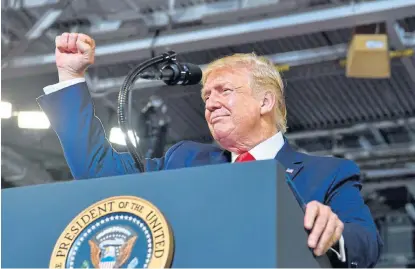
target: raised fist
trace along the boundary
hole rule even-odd
[[[61,35],[56,37],[55,41],[56,45],[55,56],[56,54],[56,63],[58,71],[59,77],[59,81],[63,81],[75,78],[79,78],[84,77],[86,69],[92,64],[94,63],[95,53],[95,41],[90,37],[84,34],[72,33],[64,33]]]

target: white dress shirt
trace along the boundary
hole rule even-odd
[[[253,148],[249,151],[252,156],[257,160],[261,160],[274,159],[277,154],[284,144],[284,139],[282,133],[278,132],[277,134],[259,144]],[[46,95],[58,91],[62,89],[76,84],[81,83],[87,81],[83,78],[77,78],[51,85],[47,86],[43,89]],[[332,248],[330,248],[337,256],[344,263],[346,259],[343,236],[342,235],[339,241],[339,246],[340,252],[339,252]],[[235,161],[238,155],[232,152],[232,163]]]
[[[257,160],[261,160],[274,159],[277,154],[284,144],[284,139],[282,133],[278,131],[278,133],[254,147],[248,152]],[[332,248],[330,248],[337,256],[342,262],[346,262],[346,257],[344,245],[344,239],[342,235],[339,241],[339,252]],[[238,156],[238,155],[232,152],[232,164]]]
[[[259,144],[250,150],[249,153],[257,160],[263,160],[274,159],[277,154],[284,144],[284,140],[283,136],[280,131],[277,134]],[[237,154],[233,153],[232,154],[232,163],[235,162],[235,161],[238,156]]]
[[[72,79],[61,82],[51,85],[47,86],[43,88],[45,94],[49,94],[60,90],[67,87],[80,83],[84,82],[87,80],[84,78],[74,78],[76,79]]]

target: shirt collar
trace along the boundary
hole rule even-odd
[[[261,160],[274,159],[279,151],[283,146],[284,144],[284,140],[283,136],[281,132],[279,132],[274,135],[266,140],[262,142],[250,150],[249,153],[257,160]],[[232,163],[235,161],[238,156],[239,155],[232,152]]]

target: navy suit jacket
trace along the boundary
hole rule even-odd
[[[370,212],[360,194],[359,169],[355,163],[349,160],[337,158],[312,156],[294,151],[286,141],[284,145],[275,158],[284,166],[293,170],[292,173],[288,173],[305,202],[316,200],[331,207],[345,225],[343,234],[346,250],[348,267],[373,267],[378,260],[382,244]],[[111,146],[106,137],[101,123],[94,113],[94,109],[91,97],[85,83],[79,83],[53,93],[39,97],[38,102],[48,117],[61,142],[67,162],[75,179],[84,179],[138,173],[132,158],[128,153],[118,153]],[[230,153],[210,144],[204,144],[188,141],[182,141],[171,147],[162,158],[146,160],[146,171],[164,170],[225,163],[231,161]]]

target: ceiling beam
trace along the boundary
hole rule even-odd
[[[393,21],[388,21],[387,24],[387,32],[389,37],[390,43],[394,48],[398,50],[402,50],[406,48],[405,40],[403,36],[404,32],[404,30],[400,27],[398,23]],[[413,86],[414,89],[415,87],[415,60],[414,56],[410,57],[406,57],[400,59],[407,72],[412,82]]]
[[[127,4],[132,8],[129,10],[115,13],[107,14],[104,20],[96,20],[97,14],[84,14],[80,9],[80,16],[85,15],[93,24],[85,29],[80,28],[78,31],[90,34],[99,39],[101,34],[107,40],[111,40],[111,36],[116,37],[121,36],[122,34],[131,36],[134,34],[137,36],[145,36],[149,34],[149,29],[160,29],[163,31],[171,31],[173,24],[178,26],[191,23],[197,25],[201,24],[205,26],[222,24],[249,19],[253,20],[266,14],[269,16],[278,16],[290,12],[297,11],[301,8],[308,6],[309,0],[294,1],[290,0],[262,0],[252,1],[230,0],[215,2],[204,2],[183,7],[174,6],[174,0],[169,0],[168,5],[159,11],[156,10],[147,14],[141,13],[136,4],[129,0],[125,0]],[[122,27],[120,30],[121,22],[134,21],[134,27]],[[154,7],[159,7],[160,3],[153,3]],[[140,6],[143,5],[140,1]]]
[[[357,124],[353,126],[345,128],[341,128],[329,130],[325,130],[307,131],[295,133],[287,133],[287,138],[294,140],[303,139],[309,139],[310,137],[314,138],[323,137],[334,137],[340,135],[354,134],[368,130],[372,129],[378,129],[400,127],[411,125],[415,125],[415,116],[410,118],[402,119],[386,121],[382,121],[370,123]]]
[[[61,9],[48,9],[37,21],[27,33],[25,34],[24,39],[20,40],[20,43],[10,51],[4,59],[2,59],[3,63],[2,64],[3,67],[7,66],[8,61],[14,57],[21,54],[25,52],[31,43],[33,41],[39,38],[57,19],[61,15],[62,11]]]
[[[155,39],[147,38],[104,45],[98,45],[96,51],[96,65],[110,64],[146,58],[151,55],[150,51],[152,46],[156,54],[170,50],[181,52],[197,51],[258,41],[268,40],[290,36],[294,36],[316,32],[352,27],[357,25],[373,23],[382,21],[386,18],[396,20],[415,14],[415,0],[382,0],[371,2],[364,2],[356,4],[310,11],[230,25],[178,33],[170,33],[162,34]],[[54,54],[33,56],[23,56],[12,59],[8,67],[2,70],[3,79],[10,77],[23,76],[55,71]]]
[[[159,11],[155,11],[148,14],[144,14],[140,13],[135,10],[131,10],[107,15],[106,18],[109,20],[124,20],[122,21],[136,20],[140,19],[145,21],[148,27],[163,27],[168,25],[170,21],[174,24],[183,24],[198,21],[205,23],[215,23],[216,25],[221,22],[234,20],[243,17],[267,13],[268,14],[275,12],[282,12],[294,9],[299,6],[295,1],[261,0],[252,1],[230,0],[225,1],[210,2],[203,2],[199,4],[190,5],[185,7],[177,7],[173,9],[167,9]]]
[[[71,2],[68,0],[63,0],[59,1],[54,1],[56,8],[50,8],[45,12],[43,14],[26,33],[18,45],[11,50],[2,60],[2,69],[8,66],[10,60],[19,55],[23,54],[31,44],[45,33],[49,29],[52,24],[56,22],[61,15],[63,11]],[[45,2],[51,3],[51,1],[47,1]],[[43,3],[44,1],[38,1]]]
[[[388,169],[370,170],[366,170],[362,171],[362,174],[365,180],[371,180],[385,178],[394,178],[411,176],[415,176],[415,168],[394,168],[392,169]]]
[[[38,8],[42,7],[42,8],[54,6],[54,5],[58,4],[59,0],[21,0],[17,1],[15,0],[13,1],[2,1],[2,9],[4,9],[8,8],[17,10],[24,9],[29,9]]]

